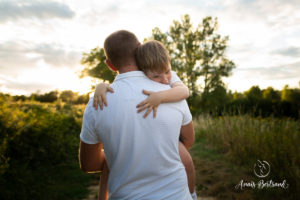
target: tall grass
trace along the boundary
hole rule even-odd
[[[287,180],[289,184],[289,188],[286,192],[290,193],[292,198],[299,198],[300,194],[300,122],[288,119],[268,118],[254,118],[248,115],[239,116],[224,116],[215,118],[208,116],[201,116],[195,120],[196,138],[198,139],[205,139],[211,144],[226,154],[232,162],[240,165],[247,166],[251,169],[257,160],[265,160],[270,164],[271,168],[270,178],[274,180]]]

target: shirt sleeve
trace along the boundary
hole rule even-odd
[[[92,100],[92,97],[85,110],[83,117],[82,130],[81,128],[80,138],[84,143],[91,144],[96,144],[100,142],[99,137],[98,139],[97,133],[95,127],[95,121],[93,108],[91,104]]]
[[[192,120],[192,115],[189,108],[187,103],[185,99],[183,102],[183,115],[182,126],[189,124]]]
[[[180,79],[175,71],[171,71],[172,75],[172,77],[170,81],[170,86],[175,83],[178,82],[182,83],[181,79]]]

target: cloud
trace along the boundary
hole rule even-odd
[[[4,43],[0,44],[0,72],[3,73],[17,74],[19,69],[24,68],[21,70],[25,70],[26,68],[34,66],[37,59],[35,58],[29,58],[25,55],[30,52],[30,48],[29,44],[22,42],[9,41]]]
[[[273,0],[272,2],[264,0],[260,0],[255,3],[255,7],[253,8],[257,9],[260,16],[265,18],[266,22],[271,26],[275,28],[279,28],[283,27],[287,28],[289,26],[298,25],[300,21],[300,15],[298,14],[300,6],[300,5],[299,1],[293,0],[286,1],[284,0]]]
[[[250,21],[255,21],[261,23],[265,23],[270,26],[276,28],[286,27],[294,25],[298,25],[300,21],[300,16],[298,13],[300,6],[299,0],[291,0],[287,1],[283,0],[275,0],[271,1],[263,0],[247,1],[249,0],[237,1],[228,0],[223,2],[226,7],[225,13],[226,12],[236,19]]]
[[[66,5],[65,4],[53,1],[40,1],[36,0],[18,1],[9,1],[5,0],[0,2],[0,22],[14,21],[22,19],[31,18],[43,19],[60,18],[64,18],[66,19],[74,17],[75,15],[74,11],[73,11]]]
[[[28,95],[28,94],[36,92],[41,89],[42,89],[41,93],[42,92],[53,90],[54,90],[53,85],[51,82],[46,83],[44,82],[36,81],[32,80],[31,82],[26,82],[22,81],[9,77],[0,75],[0,88],[4,93],[8,92],[9,93],[11,92],[20,94],[24,94]]]
[[[0,72],[9,74],[16,75],[25,70],[35,68],[42,62],[50,66],[55,68],[62,67],[73,68],[79,65],[82,53],[78,51],[71,51],[67,50],[63,47],[55,44],[33,44],[29,42],[21,41],[7,41],[7,42],[0,44]]]
[[[245,68],[238,68],[234,71],[246,78],[256,79],[271,80],[290,79],[299,79],[300,75],[300,61],[292,63],[270,67],[265,67]]]
[[[65,66],[72,67],[80,63],[81,56],[82,54],[81,52],[71,51],[67,51],[60,47],[52,44],[38,44],[33,50],[32,48],[32,52],[37,54],[40,55],[40,59],[44,60],[47,63],[55,67]]]
[[[87,23],[92,26],[99,25],[108,24],[113,22],[119,19],[120,18],[120,14],[125,12],[125,10],[121,10],[120,5],[109,3],[105,4],[105,5],[97,7],[91,7],[83,12],[79,19],[81,19],[83,23]]]
[[[275,50],[270,53],[278,55],[293,57],[298,58],[300,57],[300,47],[290,47],[283,49]]]

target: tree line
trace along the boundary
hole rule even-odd
[[[80,95],[76,92],[74,92],[71,90],[65,90],[60,92],[56,90],[54,91],[52,91],[45,93],[42,94],[38,92],[36,93],[32,93],[32,94],[28,96],[22,95],[13,95],[12,97],[14,101],[28,101],[28,100],[32,101],[36,101],[44,103],[51,103],[59,101],[72,104],[85,104],[88,102],[89,98],[89,93]],[[9,96],[11,95],[7,94],[5,95]]]
[[[210,113],[216,115],[221,115],[226,114],[232,115],[249,114],[255,117],[259,116],[264,117],[289,117],[295,119],[299,119],[300,115],[300,88],[289,88],[287,84],[282,90],[277,90],[271,87],[264,89],[260,89],[259,86],[252,86],[249,90],[242,92],[236,92],[226,91],[225,88],[220,87],[220,88],[212,92],[205,95],[203,94],[197,99],[193,102],[196,106],[193,111],[198,114],[202,112],[206,113]]]
[[[268,116],[281,117],[290,117],[298,120],[300,116],[300,88],[291,88],[287,85],[281,90],[277,90],[271,87],[262,90],[259,86],[252,86],[249,90],[242,92],[233,92],[223,87],[219,87],[208,93],[203,93],[193,98],[188,98],[190,109],[194,115],[205,114],[221,115],[226,114],[236,115],[239,114],[250,114],[255,116],[270,117]],[[11,96],[13,101],[25,101],[32,100],[44,103],[64,102],[70,104],[86,104],[89,99],[89,93],[81,95],[73,91],[67,90],[60,93],[57,91],[52,91],[42,94],[34,93],[29,96],[19,95]],[[10,96],[9,94],[0,94],[3,96]]]

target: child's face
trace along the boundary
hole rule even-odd
[[[146,73],[146,76],[150,79],[156,82],[158,82],[164,84],[169,84],[171,80],[172,76],[171,69],[170,65],[165,72],[160,73],[154,72],[150,72],[150,71]]]

